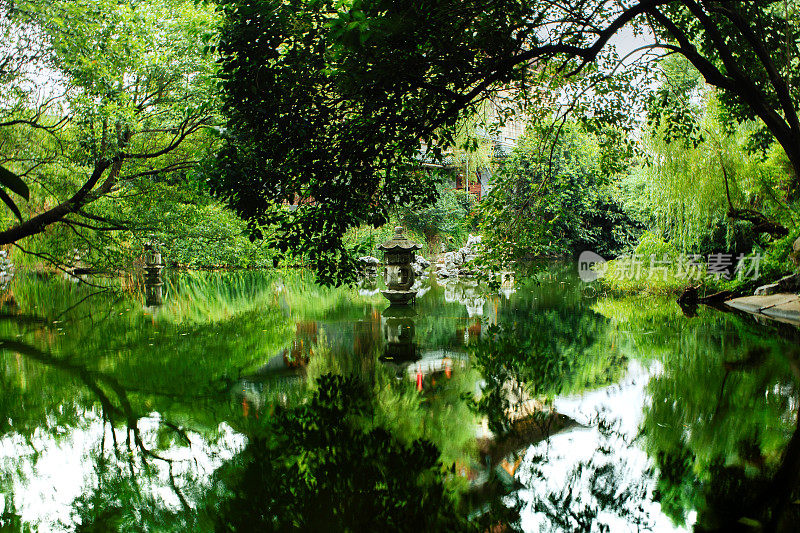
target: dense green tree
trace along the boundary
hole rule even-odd
[[[213,147],[216,140],[208,126],[215,124],[216,96],[213,79],[216,69],[214,57],[203,49],[214,38],[217,18],[212,6],[187,0],[129,1],[46,1],[0,2],[0,29],[10,36],[9,46],[4,48],[3,68],[0,77],[0,141],[3,145],[2,167],[18,175],[30,186],[30,199],[16,214],[19,220],[4,216],[0,230],[0,244],[14,243],[55,226],[52,242],[71,241],[76,248],[106,248],[109,243],[96,237],[123,229],[157,232],[165,227],[147,215],[147,206],[131,208],[131,204],[151,193],[162,200],[162,214],[182,202],[162,190],[164,186],[186,184],[198,163]],[[236,236],[241,227],[227,234]]]
[[[421,233],[428,244],[435,244],[450,240],[460,243],[464,242],[470,228],[467,219],[476,202],[467,192],[454,189],[451,183],[446,179],[437,185],[437,199],[432,205],[415,208],[405,208],[400,210],[400,218],[407,229]],[[440,250],[431,250],[437,252]]]
[[[777,144],[765,145],[754,153],[754,139],[761,139],[763,126],[750,119],[732,123],[723,92],[703,86],[698,71],[681,56],[672,56],[660,62],[662,82],[648,108],[649,127],[643,141],[644,164],[633,175],[640,174],[644,181],[644,190],[634,192],[645,216],[649,217],[684,250],[713,239],[713,232],[727,234],[729,247],[736,232],[737,245],[747,251],[754,235],[767,234],[776,237],[784,236],[792,226],[791,206],[797,199],[792,190],[792,176],[785,153]]]
[[[610,164],[604,160],[617,154],[603,154],[597,136],[586,131],[573,122],[564,125],[556,141],[547,150],[549,130],[542,128],[530,128],[509,157],[495,174],[492,191],[481,205],[482,230],[488,238],[487,246],[499,262],[532,255],[563,255],[592,250],[605,256],[618,254],[635,239],[640,229],[616,197],[614,177],[607,175],[607,167],[621,163],[613,160]]]
[[[391,205],[430,200],[430,189],[404,172],[413,161],[422,141],[436,155],[453,140],[453,127],[461,115],[474,113],[484,99],[495,97],[510,87],[520,90],[523,98],[536,95],[544,81],[564,76],[582,82],[594,123],[630,124],[636,115],[631,105],[644,91],[629,91],[636,75],[608,76],[616,64],[608,41],[624,27],[646,32],[656,39],[649,49],[684,55],[709,83],[721,90],[732,120],[757,117],[787,154],[795,175],[800,175],[800,126],[797,121],[797,2],[662,0],[582,2],[531,1],[424,1],[411,4],[382,1],[297,0],[289,2],[230,0],[223,3],[227,19],[221,44],[225,98],[232,140],[223,154],[218,190],[231,195],[238,210],[263,224],[277,225],[284,243],[312,254],[312,260],[327,278],[336,278],[335,269],[347,263],[339,238],[349,226],[365,223],[382,224]],[[276,202],[302,201],[296,212],[276,208]]]

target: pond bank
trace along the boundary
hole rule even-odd
[[[797,294],[783,293],[778,294],[750,296],[735,298],[724,302],[728,306],[754,315],[763,316],[775,320],[795,325],[800,325],[800,298]]]

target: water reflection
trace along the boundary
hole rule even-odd
[[[382,319],[382,326],[385,342],[385,348],[380,360],[399,365],[406,363],[412,363],[418,359],[416,345],[414,341],[415,331],[415,325],[414,318],[417,314],[414,307],[408,307],[390,306],[381,313]]]
[[[798,440],[797,423],[798,329],[758,324],[748,317],[735,317],[700,307],[695,318],[687,320],[676,311],[672,313],[648,309],[639,302],[603,302],[598,308],[626,331],[645,328],[649,331],[647,351],[657,356],[664,369],[647,384],[651,399],[642,424],[645,448],[661,470],[658,486],[663,509],[678,523],[689,523],[696,514],[698,526],[710,530],[757,528],[774,531],[792,531],[797,521],[797,506],[787,504],[797,496],[797,457],[793,443]],[[618,338],[627,352],[641,351],[641,347],[632,347],[630,335],[624,334]]]
[[[157,314],[148,308],[148,290],[117,292],[78,286],[55,279],[15,279],[3,295],[0,323],[0,486],[3,495],[0,525],[10,528],[128,530],[143,524],[157,530],[230,530],[256,524],[265,530],[350,528],[427,529],[593,530],[682,529],[730,530],[751,527],[788,532],[797,521],[799,441],[797,426],[799,360],[797,330],[771,330],[740,317],[701,307],[688,318],[670,301],[592,299],[561,270],[551,269],[539,284],[517,284],[500,294],[476,283],[426,280],[415,307],[404,313],[387,307],[377,288],[326,289],[315,286],[303,273],[192,274],[165,278]]]

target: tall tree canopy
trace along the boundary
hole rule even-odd
[[[0,35],[4,35],[0,53],[0,143],[3,152],[0,184],[25,198],[31,185],[30,202],[20,209],[3,190],[0,196],[19,218],[5,221],[0,230],[0,246],[40,233],[53,224],[107,231],[123,227],[119,218],[102,216],[93,207],[98,200],[142,193],[140,183],[166,180],[191,168],[209,145],[205,127],[213,123],[216,105],[213,78],[216,68],[213,56],[201,52],[216,33],[215,13],[211,7],[191,0],[0,0]]]
[[[619,124],[634,115],[629,107],[637,92],[625,92],[634,76],[607,84],[616,54],[608,43],[623,27],[654,38],[648,49],[685,55],[709,84],[721,90],[732,122],[757,117],[764,125],[756,145],[777,141],[787,153],[796,177],[800,174],[800,127],[797,116],[800,91],[798,2],[793,0],[719,1],[705,0],[569,1],[537,0],[423,0],[403,4],[386,0],[227,0],[222,3],[226,18],[221,46],[223,78],[230,137],[215,184],[219,192],[230,195],[237,209],[260,224],[277,225],[284,246],[310,253],[313,264],[331,279],[346,258],[339,236],[351,225],[384,222],[390,206],[431,200],[431,189],[424,181],[404,178],[422,143],[437,157],[452,140],[452,126],[486,99],[502,100],[509,87],[521,92],[523,98],[542,97],[551,102],[553,79],[575,79],[592,84],[593,119]],[[301,204],[294,212],[274,207],[282,202]]]

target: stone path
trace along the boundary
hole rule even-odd
[[[800,298],[797,294],[783,293],[769,295],[749,296],[736,298],[726,301],[725,304],[733,308],[757,315],[769,317],[769,318],[794,325],[800,325]]]

